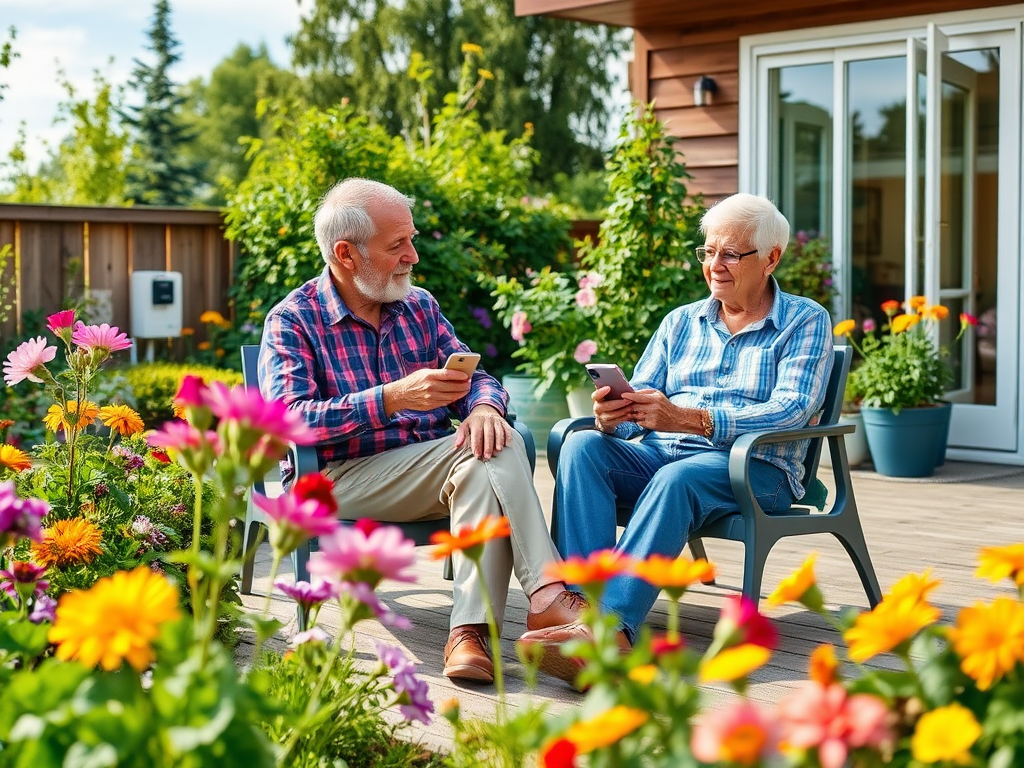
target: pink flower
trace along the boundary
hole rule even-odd
[[[52,361],[56,354],[57,346],[48,346],[45,338],[41,336],[23,342],[20,346],[9,354],[3,367],[4,379],[9,386],[13,386],[26,379],[36,383],[43,383],[43,379],[39,378],[39,374],[45,369],[45,363]]]
[[[726,646],[742,644],[753,644],[772,650],[777,646],[777,633],[770,620],[759,613],[754,602],[741,595],[733,595],[727,598],[714,632],[715,640],[723,639]]]
[[[574,359],[579,363],[583,364],[589,362],[592,357],[596,352],[598,348],[595,341],[588,339],[579,343],[576,348],[573,355]]]
[[[413,542],[405,538],[400,529],[394,526],[382,526],[368,534],[350,526],[341,526],[319,540],[320,550],[312,555],[309,565],[310,572],[337,582],[364,582],[375,588],[383,579],[411,582],[416,580],[413,574],[404,571],[415,562],[415,546]]]
[[[72,329],[75,319],[75,310],[69,309],[48,316],[47,321],[47,329],[56,336],[68,344],[71,340]]]
[[[0,591],[6,594],[11,598],[20,600],[22,596],[29,597],[38,597],[44,594],[49,585],[48,581],[41,578],[46,573],[46,568],[27,561],[13,560],[7,570],[0,570]]]
[[[170,448],[181,451],[199,451],[204,449],[204,442],[216,446],[219,442],[216,433],[208,430],[205,434],[186,422],[178,421],[164,422],[162,429],[149,435],[147,442],[152,447]]]
[[[75,324],[71,339],[73,343],[85,349],[108,354],[112,352],[129,348],[132,344],[125,333],[119,331],[118,327],[113,327],[105,323],[98,325],[87,326],[80,321]]]
[[[583,307],[591,307],[597,304],[597,296],[595,290],[591,287],[581,288],[576,294],[575,299],[578,306]]]
[[[600,273],[596,272],[590,272],[579,279],[578,284],[581,289],[591,288],[595,288],[602,284],[604,279]]]
[[[862,327],[865,333],[870,333],[876,330],[876,323],[872,317],[865,319]]]
[[[324,630],[317,626],[315,626],[307,630],[298,633],[290,640],[289,645],[293,648],[297,648],[306,643],[321,643],[325,645],[329,643],[330,637]]]
[[[777,710],[781,722],[783,739],[792,746],[801,749],[817,748],[821,768],[841,768],[846,764],[849,751],[861,747],[877,748],[893,738],[887,724],[889,716],[884,702],[876,697],[865,694],[848,695],[845,689],[837,682],[824,686],[816,682],[809,681],[780,701]]]
[[[0,550],[24,537],[37,542],[42,541],[41,520],[50,510],[49,504],[41,499],[31,498],[22,499],[17,496],[13,480],[0,483]]]
[[[525,335],[532,330],[532,326],[528,321],[526,312],[522,311],[518,311],[513,314],[511,322],[511,336],[515,341],[522,342]]]
[[[339,525],[333,509],[316,499],[304,500],[292,493],[287,493],[275,498],[270,498],[254,493],[252,497],[253,503],[265,513],[268,519],[269,541],[275,552],[282,555],[292,552],[301,544],[309,539],[333,532]]]
[[[341,587],[369,609],[373,615],[383,626],[396,629],[410,629],[412,625],[407,617],[397,614],[385,606],[379,599],[371,586],[363,582],[343,583]]]
[[[300,412],[288,409],[283,402],[265,400],[257,389],[241,385],[231,388],[220,382],[212,382],[206,393],[206,406],[223,422],[236,422],[242,427],[260,434],[281,445],[282,450],[291,442],[302,445],[308,445],[316,442],[316,437],[303,420]]]
[[[201,407],[205,405],[205,394],[207,390],[206,384],[202,378],[195,375],[189,374],[184,377],[177,393],[174,398],[174,403],[182,407]]]
[[[724,710],[709,711],[695,725],[691,743],[692,754],[699,760],[706,763],[751,766],[760,764],[762,760],[776,751],[778,746],[777,724],[762,713],[748,700],[740,700]]]
[[[315,584],[305,581],[289,582],[279,578],[274,584],[279,590],[292,599],[307,611],[337,596],[338,592],[337,585],[324,581]]]

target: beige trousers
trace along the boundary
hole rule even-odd
[[[334,483],[334,494],[346,519],[366,518],[393,523],[450,517],[452,531],[477,524],[486,516],[506,515],[510,524],[512,538],[491,541],[486,545],[481,561],[482,571],[499,630],[502,625],[512,569],[527,596],[556,580],[544,575],[545,566],[560,559],[549,535],[543,511],[534,486],[522,436],[513,431],[513,442],[486,462],[475,458],[467,444],[455,449],[454,436],[403,446],[377,455],[330,463],[323,474]],[[473,563],[457,552],[453,558],[454,590],[450,627],[486,622],[481,581]]]

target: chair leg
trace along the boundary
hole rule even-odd
[[[243,563],[240,584],[240,593],[246,595],[251,594],[254,571],[255,552],[253,551],[257,543],[261,524],[257,521],[249,521],[243,533]]]
[[[848,526],[852,530],[837,531],[832,532],[844,547],[851,559],[860,578],[868,600],[870,608],[874,608],[882,600],[882,595],[863,534],[859,527],[855,530]]]
[[[444,559],[442,574],[444,580],[450,581],[454,581],[453,564],[451,554]]]
[[[692,558],[695,560],[702,559],[708,561],[702,538],[689,539],[688,544]],[[706,580],[702,580],[703,584],[711,586],[717,584],[713,575],[712,577]]]
[[[292,561],[294,577],[295,581],[309,581],[309,576],[308,563],[310,556],[310,542],[306,541],[292,552]],[[297,626],[299,631],[305,631],[307,628],[306,616],[301,606],[302,605],[296,604],[297,618]]]
[[[744,568],[742,594],[753,602],[756,607],[759,603],[763,570],[773,543],[766,546],[762,543],[763,537],[758,537],[744,542]]]

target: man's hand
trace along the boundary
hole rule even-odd
[[[675,405],[661,391],[650,389],[629,393],[624,393],[623,398],[627,401],[629,415],[628,419],[647,429],[662,432],[686,432],[693,431],[690,424],[686,423],[686,411],[692,411],[696,409],[684,409]]]
[[[471,378],[463,372],[443,369],[421,369],[403,378],[383,385],[383,396],[385,410],[389,417],[401,410],[427,411],[446,406],[467,395],[471,389]]]
[[[478,459],[486,461],[512,442],[512,428],[501,414],[491,406],[485,405],[475,406],[470,414],[458,427],[455,439],[455,447],[460,448],[468,439],[473,453]]]
[[[613,431],[618,424],[632,420],[630,411],[632,404],[622,399],[604,400],[611,393],[611,387],[605,386],[596,389],[592,396],[594,403],[595,426],[602,432],[609,433]]]

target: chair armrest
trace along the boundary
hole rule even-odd
[[[843,440],[845,435],[854,433],[856,427],[851,424],[834,424],[809,426],[795,429],[752,432],[741,435],[734,443],[730,451],[729,464],[729,475],[734,494],[744,514],[752,514],[755,506],[761,514],[765,514],[754,500],[749,476],[750,462],[753,450],[758,445],[769,443],[776,443],[818,438],[835,438]],[[837,468],[837,480],[840,474]]]
[[[292,461],[295,472],[294,477],[296,478],[320,472],[319,461],[315,447],[311,446],[300,446],[292,444],[289,449],[289,454]]]
[[[534,438],[531,432],[524,422],[517,419],[515,413],[510,411],[506,416],[506,420],[523,438],[526,448],[531,474],[535,471],[536,459],[536,447]]]
[[[559,454],[563,443],[568,436],[576,432],[595,429],[595,417],[590,417],[568,418],[559,420],[550,430],[547,443],[547,460],[552,477],[556,475]]]

